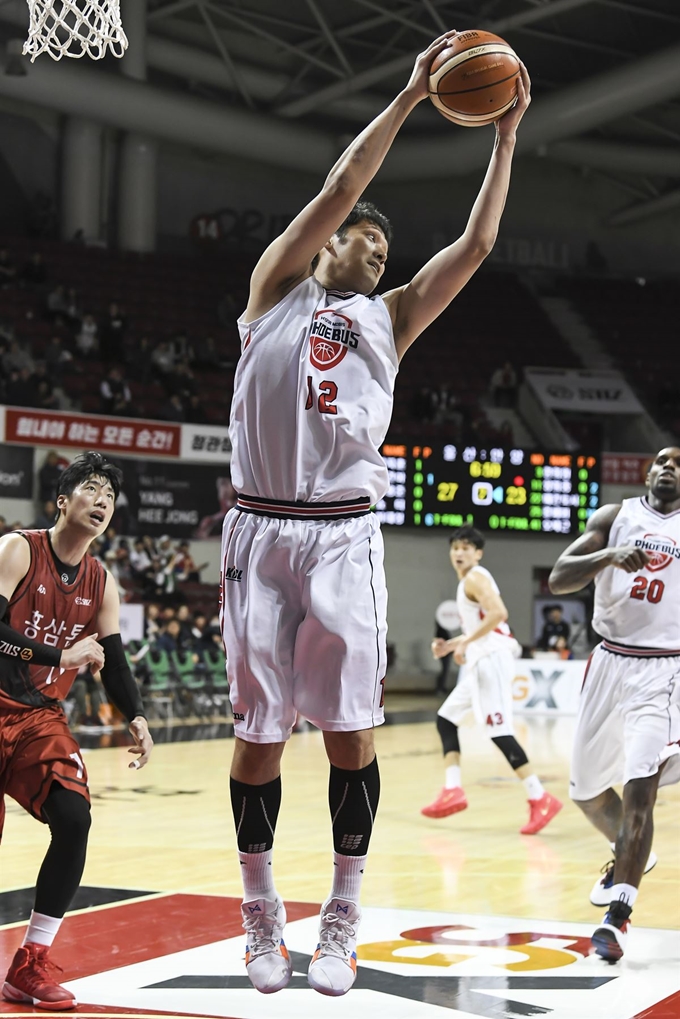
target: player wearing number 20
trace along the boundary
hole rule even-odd
[[[108,529],[120,487],[121,472],[94,451],[79,456],[60,476],[57,492],[58,517],[53,529],[15,532],[0,538],[0,836],[4,818],[4,795],[9,795],[38,820],[49,825],[51,841],[37,879],[34,906],[22,946],[16,952],[1,991],[6,1000],[53,1010],[70,1009],[77,1004],[72,993],[58,984],[50,972],[49,949],[80,882],[84,866],[90,822],[90,800],[85,767],[78,744],[69,730],[60,702],[66,696],[81,665],[101,670],[102,682],[111,700],[128,719],[135,745],[129,749],[138,756],[129,766],[143,767],[153,747],[138,690],[126,663],[119,628],[119,595],[112,577],[87,551],[93,539]]]
[[[332,169],[321,191],[263,254],[252,275],[247,309],[239,322],[242,345],[231,410],[232,478],[240,499],[226,517],[223,532],[223,625],[236,736],[231,776],[231,791],[244,891],[243,915],[247,936],[247,972],[254,985],[265,994],[282,989],[291,977],[291,966],[282,936],[286,913],[272,879],[271,854],[281,796],[280,759],[298,710],[322,730],[331,768],[329,794],[335,850],[332,891],[322,910],[319,941],[307,975],[312,988],[327,995],[343,995],[355,982],[360,880],[380,794],[372,729],[383,721],[382,688],[386,665],[386,597],[381,534],[369,507],[385,495],[389,478],[379,451],[390,421],[397,366],[408,348],[462,289],[494,245],[508,189],[517,126],[529,103],[529,78],[523,70],[516,107],[499,121],[489,169],[462,237],[429,260],[412,281],[381,296],[370,296],[383,276],[391,234],[389,222],[371,203],[358,201],[380,167],[406,117],[427,97],[429,66],[455,33],[446,33],[418,56],[409,82],[390,105],[354,140]]]
[[[648,496],[602,507],[590,518],[585,533],[559,557],[549,579],[552,593],[565,594],[580,590],[595,579],[594,629],[604,638],[591,656],[584,679],[573,750],[570,795],[597,829],[610,841],[616,859],[590,893],[594,905],[610,905],[603,922],[592,937],[595,952],[611,963],[623,955],[630,916],[642,875],[652,867],[653,809],[659,785],[680,781],[680,620],[680,447],[664,448],[653,461],[647,477]],[[623,799],[611,787],[623,781]]]

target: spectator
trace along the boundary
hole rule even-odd
[[[160,631],[160,616],[161,612],[159,604],[154,603],[150,603],[146,605],[145,622],[145,636],[147,641],[154,642]]]
[[[186,421],[186,412],[181,398],[179,394],[173,393],[166,402],[161,411],[161,418],[168,421],[181,423]]]
[[[491,396],[494,406],[510,408],[514,407],[516,400],[517,388],[518,382],[517,375],[510,361],[506,361],[502,367],[497,369],[492,375],[490,383],[490,390]]]
[[[82,356],[88,358],[96,356],[98,348],[98,327],[95,317],[90,313],[86,313],[82,320],[80,331],[76,337],[75,342],[77,349]]]
[[[39,252],[35,252],[21,270],[19,275],[21,283],[31,289],[38,289],[46,284],[48,277],[47,268],[44,262],[43,255]]]
[[[208,566],[207,562],[198,567],[193,557],[190,552],[190,546],[189,541],[180,541],[177,547],[177,554],[175,570],[179,581],[200,582],[200,572]]]
[[[68,307],[66,293],[66,289],[63,284],[57,284],[48,294],[46,300],[46,305],[48,317],[53,320],[61,319],[66,313]]]
[[[187,647],[193,644],[193,637],[192,630],[193,622],[191,616],[190,610],[188,605],[184,604],[178,607],[176,615],[176,619],[180,627],[180,646]]]
[[[564,647],[568,647],[570,635],[570,626],[563,618],[563,608],[561,604],[546,605],[542,611],[545,622],[537,645],[540,650],[554,650],[559,637],[564,639]]]
[[[171,372],[174,366],[175,360],[173,351],[169,342],[165,341],[161,341],[155,348],[151,356],[152,361],[160,375],[164,376]]]
[[[6,375],[10,375],[14,371],[19,372],[25,368],[32,372],[34,367],[34,363],[27,345],[22,344],[16,339],[10,342],[9,349],[2,359],[2,368]]]
[[[52,500],[46,500],[43,504],[34,522],[31,526],[34,529],[49,529],[54,525],[57,512],[56,502]]]
[[[58,482],[60,475],[64,468],[65,464],[60,462],[59,457],[56,451],[49,451],[43,465],[38,472],[39,502],[43,504],[49,501],[55,502],[56,498],[56,491]]]
[[[203,539],[220,534],[226,512],[236,504],[237,494],[231,482],[230,476],[226,475],[216,478],[217,496],[219,507],[217,512],[202,518],[193,535],[196,539]]]
[[[208,419],[201,398],[197,395],[192,395],[189,400],[186,412],[186,419],[195,424],[202,424],[207,423]]]
[[[73,357],[70,351],[65,348],[61,337],[55,334],[48,343],[44,351],[44,360],[47,366],[48,373],[57,385],[61,385],[63,373],[67,366],[72,363]]]
[[[198,341],[195,348],[195,354],[194,363],[195,367],[204,370],[211,371],[220,366],[220,360],[214,337],[208,336],[203,339]]]
[[[127,327],[127,321],[122,309],[116,302],[112,302],[109,306],[108,312],[102,323],[99,333],[100,356],[105,363],[109,363],[122,357],[125,335]]]
[[[78,296],[77,290],[71,286],[66,293],[66,304],[65,315],[73,327],[81,322],[83,315]]]
[[[11,286],[16,282],[17,272],[16,267],[9,254],[8,250],[4,248],[0,250],[0,288],[5,289]]]
[[[183,402],[189,400],[192,395],[196,395],[196,383],[194,375],[189,366],[186,362],[179,362],[163,377],[163,384],[169,394],[176,394],[180,396]]]
[[[100,394],[102,398],[102,414],[124,415],[131,413],[131,392],[127,383],[124,379],[122,369],[117,366],[112,366],[109,370],[107,375],[100,385]]]
[[[128,366],[132,366],[136,379],[146,385],[150,380],[153,374],[153,359],[152,361],[153,350],[149,336],[143,336],[135,346],[126,353],[125,359]]]
[[[23,368],[19,371],[15,370],[11,371],[6,387],[6,398],[9,405],[20,407],[32,407],[37,405],[36,394],[36,388],[32,371],[28,368]]]
[[[61,405],[60,401],[54,390],[53,382],[47,373],[47,369],[44,362],[37,362],[35,368],[33,375],[33,379],[36,391],[36,395],[35,406],[45,409],[60,409]]]
[[[156,638],[155,645],[158,649],[166,651],[168,653],[180,651],[181,642],[180,638],[181,630],[180,623],[175,619],[171,619],[159,633]]]

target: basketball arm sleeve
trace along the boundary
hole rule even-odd
[[[102,683],[107,694],[114,705],[130,723],[137,716],[146,717],[141,696],[126,659],[120,633],[107,636],[99,641],[105,653],[105,663],[101,671]]]
[[[38,642],[14,630],[4,619],[8,604],[8,599],[0,595],[0,655],[24,661],[36,665],[51,667],[59,667],[61,658],[61,649]]]

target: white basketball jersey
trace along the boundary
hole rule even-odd
[[[388,473],[379,451],[391,418],[398,363],[389,313],[381,297],[326,291],[312,275],[301,283],[268,312],[250,324],[238,319],[243,351],[236,372],[230,422],[232,448],[231,477],[237,492],[274,500],[317,502],[329,502],[368,497],[373,505],[388,489]]]
[[[645,550],[652,558],[645,568],[635,575],[613,567],[607,567],[596,576],[593,627],[605,639],[636,647],[669,650],[680,650],[680,510],[664,515],[651,508],[645,498],[625,499],[610,531],[609,546],[634,545]]]
[[[497,628],[468,645],[465,652],[466,664],[473,665],[484,656],[499,652],[509,653],[516,657],[521,649],[514,637],[507,622],[502,622]],[[481,566],[474,566],[458,585],[456,598],[461,620],[461,629],[466,636],[476,631],[483,623],[484,613],[480,605],[468,598],[465,592],[465,582],[472,572],[481,573],[489,579],[495,592],[500,594],[500,590],[490,572]]]

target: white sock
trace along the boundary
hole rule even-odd
[[[249,901],[258,898],[274,898],[276,894],[273,878],[272,865],[273,850],[259,853],[246,853],[239,851],[238,854],[244,891],[244,901]]]
[[[545,791],[537,775],[533,774],[522,780],[529,800],[537,800],[541,799]]]
[[[445,788],[448,789],[459,787],[461,787],[461,771],[460,766],[452,765],[447,767],[445,773]]]
[[[334,861],[333,880],[331,892],[329,898],[337,898],[358,903],[367,856],[348,856],[334,852],[333,857]]]
[[[619,883],[612,886],[610,896],[610,902],[621,901],[632,908],[636,900],[638,893],[638,889],[626,883]]]
[[[32,911],[31,914],[28,927],[22,943],[24,945],[29,942],[47,946],[51,946],[59,930],[63,918],[56,918]]]

